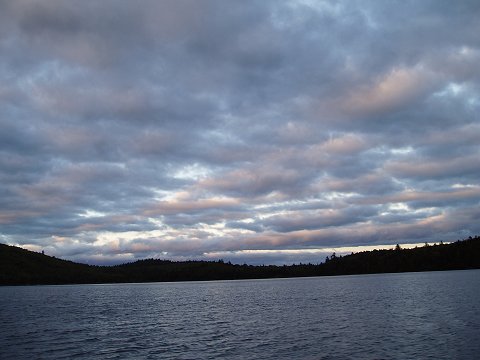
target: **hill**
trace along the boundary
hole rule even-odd
[[[398,272],[473,269],[480,269],[480,237],[471,238],[448,244],[431,245],[413,249],[377,250],[352,254],[343,257],[333,255],[327,258],[325,262],[318,264],[304,264],[285,266],[264,266],[238,265],[217,261],[193,261],[177,262],[166,260],[148,259],[115,266],[92,266],[59,259],[13,246],[0,244],[0,285],[59,284],[100,283],[178,281],[295,277]]]

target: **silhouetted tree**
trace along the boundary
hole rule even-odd
[[[71,262],[12,246],[0,244],[0,285],[104,283],[206,280],[268,278],[377,273],[388,272],[424,271],[467,269],[480,269],[480,236],[468,240],[460,241],[438,246],[427,246],[410,249],[401,249],[401,251],[383,250],[366,251],[338,257],[335,252],[322,263],[317,265],[305,264],[273,266],[236,265],[222,260],[214,261],[189,261],[177,262],[168,260],[148,259],[115,266],[93,266]]]

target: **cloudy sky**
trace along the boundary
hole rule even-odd
[[[323,262],[326,253],[360,250],[370,246],[449,241],[480,233],[480,1],[243,1],[39,1],[1,0],[0,5],[0,241],[68,259],[99,264],[119,263],[149,257],[176,259],[223,259],[241,263]]]

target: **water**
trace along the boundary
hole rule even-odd
[[[0,287],[0,359],[93,359],[390,359],[475,359],[480,352],[480,270],[463,271],[369,275],[292,279],[174,283],[15,287]]]

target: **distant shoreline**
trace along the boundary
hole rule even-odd
[[[240,265],[222,261],[186,261],[178,262],[167,260],[149,259],[113,266],[98,266],[77,263],[34,252],[10,245],[0,244],[0,285],[47,285],[92,284],[140,283],[163,282],[265,279],[368,274],[458,270],[480,269],[480,237],[476,236],[460,241],[444,244],[427,245],[411,249],[402,249],[399,245],[395,249],[366,251],[344,256],[331,255],[320,264],[269,265]]]

